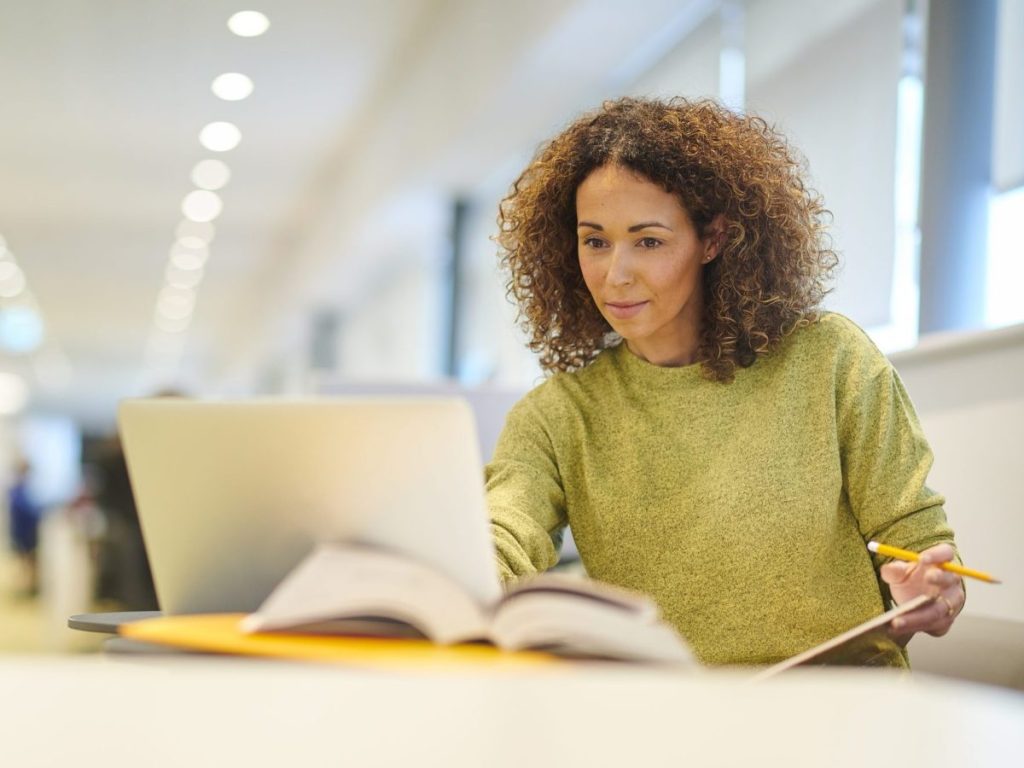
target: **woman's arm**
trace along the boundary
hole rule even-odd
[[[506,581],[548,569],[558,562],[557,548],[566,522],[565,501],[554,448],[549,429],[531,396],[527,394],[510,412],[491,461],[485,469],[487,499],[492,521],[492,530],[501,578]]]
[[[939,568],[937,563],[957,558],[953,536],[943,508],[944,498],[925,485],[933,458],[910,400],[894,368],[865,336],[851,347],[837,373],[837,409],[844,488],[865,541],[874,540],[922,553],[919,564],[891,563],[876,554],[875,563],[882,581],[897,604],[920,594],[930,594],[938,598],[933,603],[904,616],[896,627],[906,641],[917,630],[936,635],[946,634],[965,601],[962,579]]]

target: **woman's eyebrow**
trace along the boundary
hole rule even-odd
[[[674,231],[666,225],[656,221],[650,221],[637,224],[629,227],[628,232],[635,232],[649,228],[661,228],[670,231]]]
[[[670,227],[659,222],[654,221],[635,224],[628,229],[629,232],[637,232],[644,229],[651,228],[661,228],[669,231],[673,231]],[[587,228],[593,229],[599,231],[603,231],[603,227],[599,224],[585,221],[580,221],[577,226],[578,229]]]

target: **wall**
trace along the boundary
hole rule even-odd
[[[897,125],[897,91],[901,62],[901,3],[887,1],[846,4],[854,15],[832,29],[803,29],[807,37],[794,38],[791,30],[777,30],[780,20],[800,15],[801,3],[790,9],[790,16],[778,14],[774,4],[761,2],[751,5],[747,28],[748,52],[747,108],[774,123],[808,161],[808,178],[834,216],[830,232],[842,260],[842,270],[827,306],[847,315],[869,330],[890,324],[895,236],[895,173]]]

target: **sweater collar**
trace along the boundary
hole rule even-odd
[[[629,377],[652,383],[672,383],[695,382],[703,379],[700,362],[684,366],[659,366],[651,363],[641,358],[629,350],[625,342],[621,342],[609,350],[617,367],[624,371]]]

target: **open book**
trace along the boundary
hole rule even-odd
[[[506,650],[545,650],[559,655],[679,664],[696,664],[693,655],[674,629],[660,620],[657,606],[646,597],[589,580],[557,574],[543,574],[515,586],[492,605],[480,605],[452,580],[435,570],[403,556],[375,548],[338,544],[320,545],[284,579],[259,608],[243,620],[242,630],[250,633],[287,630],[313,633],[425,637],[441,644],[486,641]]]
[[[493,605],[480,605],[448,577],[411,559],[381,549],[343,544],[320,545],[286,577],[257,610],[242,621],[243,632],[256,633],[285,630],[305,633],[427,638],[443,645],[484,640],[506,650],[543,650],[560,655],[696,666],[695,657],[673,628],[661,620],[655,603],[644,596],[594,581],[557,574],[543,574],[517,584]],[[870,619],[810,649],[761,671],[756,677],[769,677],[796,666],[854,664],[867,667],[889,656],[896,644],[887,634],[891,620],[932,600],[922,595]]]

